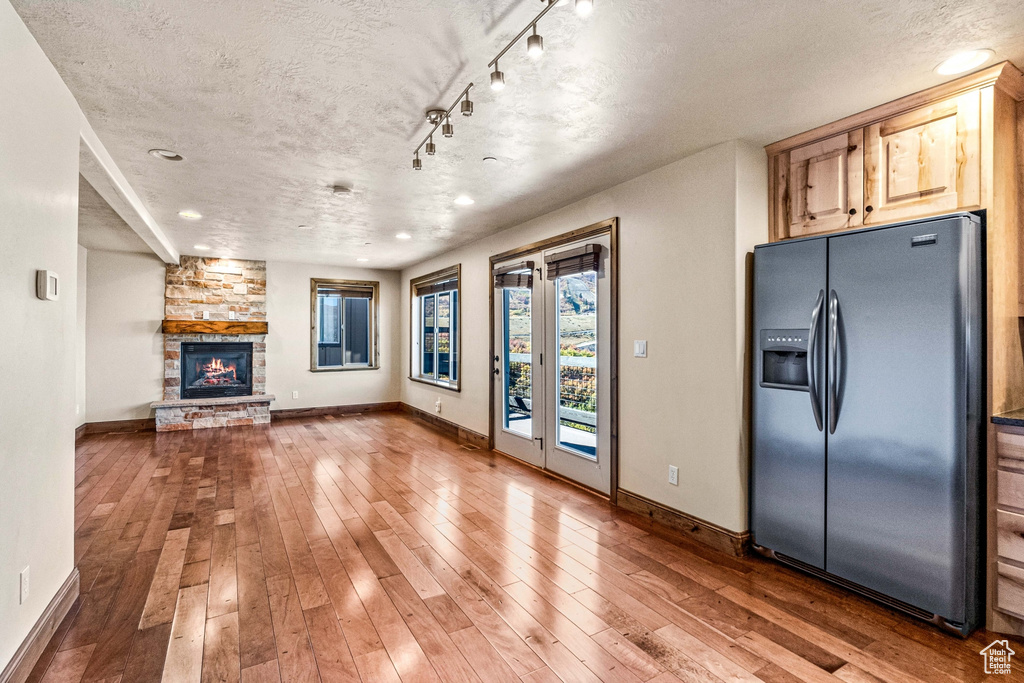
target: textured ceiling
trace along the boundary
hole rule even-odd
[[[97,133],[157,220],[183,254],[198,242],[211,245],[217,255],[341,263],[364,257],[375,267],[401,267],[545,212],[732,137],[766,143],[940,82],[932,70],[940,60],[961,49],[985,47],[1024,67],[1024,5],[1017,0],[882,1],[596,0],[594,13],[584,21],[565,0],[539,25],[548,53],[535,63],[517,46],[501,63],[509,86],[497,95],[488,89],[488,60],[544,6],[536,0],[176,0],[11,0],[75,95]],[[422,111],[430,105],[448,104],[469,80],[475,81],[476,116],[456,119],[454,140],[436,139],[440,155],[425,159],[423,172],[411,171],[411,153],[427,130]],[[145,153],[154,146],[174,149],[187,158],[180,164],[156,160]],[[351,196],[337,198],[327,189],[336,182],[354,186]],[[191,223],[176,215],[180,209],[198,209],[206,218]],[[462,192],[477,199],[472,207],[456,207],[451,200]],[[395,241],[398,231],[411,232],[413,241]],[[482,164],[485,154],[498,157],[498,163]]]
[[[152,254],[151,249],[122,219],[83,177],[79,176],[79,210],[78,243],[87,249]]]

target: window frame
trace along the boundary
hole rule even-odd
[[[410,301],[409,380],[455,392],[461,392],[462,364],[462,317],[461,313],[462,299],[461,276],[461,264],[457,264],[410,280]],[[443,380],[436,377],[439,363],[436,361],[433,376],[422,375],[421,358],[423,344],[422,305],[422,296],[439,296],[439,293],[419,295],[417,290],[451,280],[455,281],[455,288],[449,292],[455,295],[454,306],[450,307],[450,318],[454,320],[455,328],[454,334],[450,336],[449,343],[456,370],[454,380]],[[437,327],[435,323],[435,359],[437,356]],[[438,313],[438,302],[435,297],[435,320]]]
[[[310,307],[311,325],[310,372],[345,372],[375,370],[380,370],[379,317],[379,282],[341,279],[319,278],[310,278]],[[318,366],[318,351],[320,335],[319,324],[319,291],[321,287],[340,289],[357,289],[370,290],[369,332],[370,360],[368,364],[344,365],[344,303],[345,297],[342,297],[339,307],[339,312],[342,328],[340,332],[340,344],[342,348],[342,365],[322,367]]]

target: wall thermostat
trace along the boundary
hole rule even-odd
[[[58,285],[59,277],[57,273],[47,270],[37,270],[36,285],[37,297],[42,300],[54,301],[58,299]]]

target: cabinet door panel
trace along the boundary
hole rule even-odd
[[[860,225],[863,213],[863,155],[862,132],[858,130],[792,150],[777,159],[777,186],[780,193],[778,204],[780,210],[776,220],[786,227],[786,238],[854,228]]]
[[[977,206],[980,202],[980,94],[977,91],[904,114],[868,127],[865,136],[865,224],[877,224],[938,214]]]

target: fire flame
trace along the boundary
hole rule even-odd
[[[224,384],[238,381],[236,375],[236,368],[234,364],[225,365],[221,359],[217,358],[212,358],[210,363],[205,364],[201,366],[201,380],[203,384]]]

